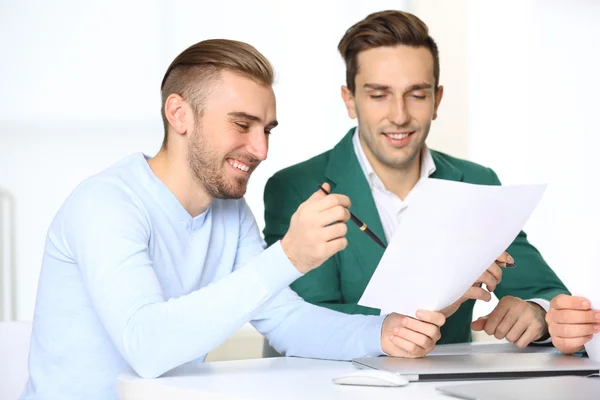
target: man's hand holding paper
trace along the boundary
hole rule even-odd
[[[457,311],[461,304],[470,299],[477,300],[481,300],[487,302],[491,301],[491,294],[500,282],[502,277],[502,267],[499,265],[505,265],[508,263],[514,263],[514,260],[508,253],[504,252],[477,280],[465,293],[463,296],[449,306],[440,311],[447,319]],[[482,288],[485,283],[486,289]]]
[[[503,186],[487,186],[433,179],[427,179],[417,185],[399,226],[358,304],[381,309],[383,313],[397,313],[415,320],[417,310],[437,310],[446,318],[454,314],[462,303],[469,299],[491,300],[491,295],[502,279],[502,266],[515,261],[505,251],[519,233],[543,194],[545,185]],[[429,351],[431,342],[425,340],[420,348]],[[429,337],[434,343],[438,339],[433,332]]]

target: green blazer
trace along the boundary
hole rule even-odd
[[[344,137],[333,149],[306,161],[279,171],[268,180],[264,191],[265,213],[265,240],[269,246],[286,235],[291,217],[301,203],[314,193],[320,183],[329,182],[333,192],[347,195],[352,201],[351,209],[360,218],[385,242],[385,236],[369,185],[357,159],[352,142],[353,128]],[[290,287],[310,303],[351,314],[363,314],[380,315],[380,310],[357,305],[383,254],[383,249],[369,239],[353,223],[348,223],[347,248],[333,256],[322,265],[295,281]],[[503,278],[494,293],[500,298],[509,295],[524,299],[542,298],[549,301],[556,295],[569,292],[538,252],[528,241],[525,233],[521,232],[507,251],[514,257],[518,268],[503,270]],[[500,185],[499,179],[491,169],[435,151],[431,151],[437,169],[431,178],[466,182],[475,184]],[[450,317],[442,328],[442,337],[439,344],[471,341],[471,324],[474,301],[470,300],[464,303],[454,315]]]

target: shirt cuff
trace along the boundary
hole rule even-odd
[[[539,298],[533,298],[535,299],[530,299],[526,300],[526,301],[534,303],[538,305],[544,309],[547,313],[550,309],[550,302],[547,300]],[[552,342],[552,339],[550,335],[547,339],[540,341],[535,341],[532,343],[539,344],[547,344]]]
[[[279,240],[277,242],[265,250],[257,257],[259,265],[256,271],[267,290],[273,295],[277,294],[290,285],[294,281],[303,275],[293,265],[283,250]]]
[[[372,320],[370,321],[373,328],[373,333],[369,336],[374,338],[371,343],[369,343],[366,356],[376,356],[387,355],[382,348],[382,333],[383,325],[384,321],[387,316],[387,315],[373,316]]]

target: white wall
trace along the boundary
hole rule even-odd
[[[31,318],[46,228],[63,200],[78,182],[134,150],[155,154],[162,138],[159,114],[159,84],[167,65],[183,49],[194,42],[212,37],[236,38],[251,43],[271,59],[277,71],[278,118],[281,124],[272,136],[269,158],[253,175],[247,197],[262,229],[263,223],[262,187],[271,173],[331,147],[351,125],[339,97],[339,87],[344,81],[344,69],[335,47],[347,27],[373,11],[406,6],[424,19],[440,46],[442,83],[446,90],[439,117],[432,129],[429,143],[432,147],[494,167],[505,183],[546,182],[550,184],[544,200],[526,227],[533,241],[568,285],[576,280],[581,268],[591,271],[594,267],[598,219],[594,167],[598,138],[595,127],[595,98],[600,88],[595,73],[600,67],[598,56],[600,29],[592,23],[600,17],[600,3],[592,0],[506,0],[498,1],[452,0],[375,1],[345,0],[293,3],[270,0],[212,2],[152,0],[91,2],[30,0],[26,2],[4,0],[0,7],[0,46],[3,50],[0,79],[0,186],[16,199],[16,223],[17,315],[21,320]]]
[[[600,2],[591,0],[543,0],[487,2],[468,0],[468,53],[469,64],[468,87],[469,139],[469,158],[494,168],[504,183],[549,183],[545,195],[526,227],[531,239],[567,286],[579,292],[596,291],[600,278],[600,269],[596,265],[599,236],[600,209],[598,205],[598,173],[595,169],[600,140],[597,126],[600,59],[600,27],[597,23],[600,17]]]
[[[349,26],[374,11],[403,6],[403,0],[381,0],[366,2],[359,0],[306,1],[293,3],[271,0],[206,2],[177,0],[79,2],[74,0],[28,1],[8,0],[0,4],[0,47],[3,51],[0,75],[0,186],[15,198],[15,255],[18,319],[31,319],[46,230],[63,200],[81,180],[131,152],[142,151],[152,155],[159,149],[162,138],[160,115],[159,86],[165,70],[174,57],[188,46],[203,39],[221,37],[242,40],[252,44],[271,60],[277,71],[276,92],[280,125],[272,134],[269,158],[252,176],[247,198],[262,230],[263,224],[262,190],[265,182],[276,171],[332,147],[351,125],[339,96],[339,88],[344,82],[343,62],[336,49],[338,41]]]
[[[438,113],[438,117],[432,125],[427,142],[430,147],[443,151],[460,158],[467,158],[469,149],[467,96],[468,74],[467,43],[468,38],[467,9],[467,2],[463,0],[446,1],[442,0],[413,0],[408,3],[408,8],[428,25],[430,34],[435,40],[438,46],[440,61],[440,83],[444,88],[444,94]]]

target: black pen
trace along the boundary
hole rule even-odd
[[[385,244],[369,229],[367,225],[358,218],[350,211],[350,219],[358,226],[360,230],[366,233],[371,239],[385,250],[386,248]],[[330,194],[329,192],[320,185],[317,186],[325,193]]]

